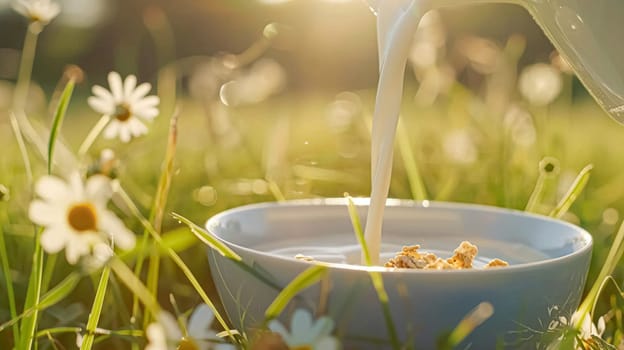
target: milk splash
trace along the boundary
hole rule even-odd
[[[383,0],[377,2],[376,12],[377,16],[377,28],[379,59],[379,77],[373,121],[371,143],[371,166],[372,188],[370,203],[365,230],[365,237],[373,264],[379,264],[380,251],[384,208],[388,195],[392,170],[393,150],[403,90],[403,82],[408,54],[413,36],[423,15],[429,9],[425,6],[428,1],[416,0]],[[364,255],[361,262],[364,263]]]

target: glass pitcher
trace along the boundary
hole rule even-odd
[[[414,1],[419,1],[428,9],[465,4],[480,3],[510,3],[520,5],[527,9],[559,52],[573,68],[578,77],[600,105],[617,121],[624,124],[624,0],[368,0],[369,6],[376,12],[378,1],[394,1],[398,12]]]

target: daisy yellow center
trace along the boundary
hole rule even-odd
[[[121,103],[116,106],[115,114],[115,118],[118,120],[123,122],[128,120],[131,116],[131,112],[130,107],[127,103]]]
[[[68,211],[67,215],[67,219],[68,223],[71,227],[77,231],[81,232],[86,231],[92,231],[96,230],[97,226],[97,216],[95,208],[91,203],[85,202],[83,203],[77,203],[71,206]]]
[[[199,348],[198,346],[192,339],[188,338],[183,338],[180,342],[177,348],[177,350],[199,350]]]
[[[308,345],[299,345],[289,348],[292,350],[313,350],[312,346]]]

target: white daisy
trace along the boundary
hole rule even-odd
[[[231,344],[217,343],[220,339],[217,335],[217,332],[210,328],[215,316],[209,306],[205,304],[201,304],[194,310],[186,324],[186,331],[183,331],[178,323],[172,315],[166,312],[161,312],[158,318],[158,322],[150,324],[146,330],[146,335],[149,342],[144,350],[232,350],[236,348]]]
[[[59,14],[61,9],[58,3],[48,0],[18,0],[13,3],[13,9],[28,19],[32,22],[36,22],[45,25],[53,19]]]
[[[593,336],[601,337],[605,330],[606,326],[604,317],[600,317],[597,324],[593,324],[590,313],[585,313],[581,321],[581,325],[579,331],[579,337],[584,340],[591,340]],[[579,320],[582,314],[576,310],[570,319],[570,325],[575,325]]]
[[[597,324],[593,324],[591,315],[588,313],[583,313],[576,310],[568,321],[567,317],[561,316],[557,319],[551,321],[548,328],[552,331],[558,330],[562,331],[562,335],[546,347],[547,350],[557,350],[562,348],[561,342],[565,341],[564,332],[574,328],[580,320],[580,326],[576,331],[577,331],[574,341],[574,349],[579,349],[593,348],[592,345],[594,341],[593,337],[601,338],[606,328],[606,324],[604,316],[599,318]],[[582,321],[580,319],[582,315]]]
[[[140,119],[147,121],[153,120],[159,113],[157,106],[160,102],[158,97],[154,95],[146,96],[152,86],[148,83],[143,83],[137,86],[137,78],[133,75],[129,75],[123,82],[120,75],[116,72],[110,72],[108,76],[110,91],[98,85],[93,86],[92,91],[94,95],[88,98],[88,103],[94,110],[112,118],[111,122],[107,126],[103,133],[106,138],[114,138],[118,136],[122,142],[128,142],[133,137],[137,137],[147,133],[147,128]]]
[[[97,255],[106,249],[102,246],[112,244],[126,250],[135,247],[135,235],[128,230],[117,216],[106,208],[107,203],[113,193],[110,180],[104,176],[98,175],[92,176],[84,183],[78,173],[72,173],[68,182],[54,176],[45,176],[39,179],[35,185],[35,192],[41,198],[35,200],[30,204],[29,217],[34,223],[46,227],[41,236],[41,245],[46,252],[53,254],[58,252],[65,248],[66,260],[71,264],[75,264],[81,257]]]
[[[334,327],[334,321],[330,318],[326,316],[321,317],[313,322],[312,315],[307,310],[297,309],[292,316],[290,333],[279,321],[274,320],[269,323],[269,327],[272,331],[281,335],[283,339],[290,348],[294,350],[332,350],[340,348],[340,344],[336,338],[330,335]]]

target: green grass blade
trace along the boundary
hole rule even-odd
[[[0,326],[0,332],[7,328],[12,326],[22,319],[32,315],[36,311],[43,310],[56,304],[68,296],[76,287],[80,279],[80,275],[76,273],[72,273],[65,278],[65,279],[52,289],[41,297],[41,301],[36,305],[27,309],[21,314]]]
[[[40,243],[40,238],[42,231],[37,228],[34,239],[35,244],[32,262],[32,268],[29,280],[26,298],[24,305],[24,310],[34,310],[23,318],[20,329],[20,341],[18,349],[30,349],[33,341],[37,326],[38,316],[38,308],[35,307],[40,303],[41,293],[44,253]]]
[[[405,169],[407,175],[407,179],[410,186],[411,195],[413,200],[424,200],[429,199],[421,176],[418,167],[415,156],[409,142],[409,138],[402,119],[400,118],[398,123],[397,132],[397,137],[398,147]]]
[[[38,307],[41,309],[46,308],[52,306],[61,301],[69,295],[76,287],[81,277],[78,273],[71,273],[62,281],[51,290],[44,294]]]
[[[51,174],[52,170],[54,149],[56,140],[70,101],[72,96],[75,84],[73,79],[70,79],[63,91],[60,98],[54,117],[49,140],[48,147],[48,163],[47,168],[48,174]]]
[[[176,213],[172,213],[172,215],[175,219],[188,226],[192,233],[200,240],[218,252],[222,255],[233,260],[240,261],[243,259],[227,246],[218,239],[208,232],[191,221],[184,217]]]
[[[146,287],[138,277],[120,260],[114,257],[110,262],[110,268],[124,285],[135,295],[137,295],[139,300],[142,302],[145,307],[149,309],[152,314],[158,314],[160,311],[160,307],[157,301],[149,292]]]
[[[42,293],[47,291],[53,276],[58,258],[59,254],[51,254],[53,255],[48,255],[45,262],[45,266],[43,271],[42,284]]]
[[[17,318],[17,309],[16,305],[14,288],[11,274],[10,265],[8,259],[8,254],[5,241],[5,236],[3,227],[4,221],[0,221],[0,261],[5,279],[6,286],[7,290],[6,291],[8,299],[10,316],[12,320],[13,319]],[[19,338],[19,328],[16,322],[13,326],[13,335],[15,344],[18,344]],[[6,208],[1,209],[4,212]],[[4,214],[3,217],[4,220]]]
[[[283,310],[292,298],[293,298],[301,291],[319,282],[323,278],[324,278],[328,271],[328,267],[323,265],[313,265],[304,271],[292,280],[278,295],[267,309],[265,312],[265,319],[270,320],[278,316]]]
[[[540,202],[543,194],[544,186],[545,179],[543,174],[539,174],[539,175],[534,188],[530,196],[525,209],[526,212],[536,212],[538,205]]]
[[[267,178],[266,180],[268,185],[269,190],[276,200],[276,201],[281,202],[286,201],[286,198],[283,193],[280,189],[277,183]]]
[[[491,303],[487,302],[482,302],[472,310],[464,317],[450,334],[448,337],[442,340],[442,344],[438,347],[443,350],[449,349],[455,349],[470,333],[493,315],[494,309]]]
[[[345,197],[347,198],[348,202],[348,209],[350,217],[351,222],[355,232],[357,240],[361,247],[362,251],[362,255],[367,266],[371,266],[372,262],[370,254],[365,238],[360,219],[358,214],[357,209],[352,199],[352,197],[345,193]]]
[[[167,249],[167,254],[184,274],[204,303],[205,303],[210,307],[219,323],[226,331],[231,332],[231,330],[212,301],[208,296],[192,272],[177,253],[171,249]],[[115,190],[119,195],[130,211],[141,223],[145,229],[149,232],[153,239],[161,246],[162,238],[155,230],[150,223],[140,212],[132,200],[124,190],[119,185]],[[232,342],[237,340],[231,335]],[[183,219],[194,226],[188,219]],[[133,276],[132,272],[129,273]]]
[[[53,328],[45,329],[38,332],[37,331],[36,337],[38,338],[44,336],[50,335],[51,334],[76,333],[80,333],[83,329],[79,327],[55,327]]]
[[[368,272],[381,304],[384,318],[388,331],[393,348],[396,350],[402,348],[397,334],[396,327],[392,318],[389,305],[389,298],[385,289],[381,272],[369,270]],[[356,208],[350,196],[346,195],[348,202],[348,208],[351,221],[358,241],[361,246],[363,258],[367,266],[372,266],[372,262],[363,231]]]
[[[95,142],[100,133],[101,133],[111,120],[111,116],[107,115],[103,115],[89,132],[83,141],[79,148],[78,153],[78,158],[83,158],[87,153],[91,147]]]
[[[171,117],[165,156],[153,206],[150,215],[150,219],[153,224],[154,229],[160,234],[162,233],[162,222],[172,180],[172,176],[174,171],[174,163],[177,146],[177,139],[178,111],[176,110]],[[160,260],[161,254],[158,249],[152,249],[150,253],[147,274],[147,289],[158,299],[158,286],[160,271]],[[149,313],[145,313],[143,320],[145,329],[151,320]],[[140,263],[142,263],[143,257],[142,251],[135,272],[140,269]],[[147,237],[147,232],[143,234]]]
[[[103,268],[91,311],[86,326],[86,334],[83,339],[80,349],[83,350],[90,350],[95,340],[95,333],[100,317],[108,284],[111,269],[108,265]]]
[[[401,349],[401,345],[397,334],[396,327],[392,318],[389,305],[389,298],[385,289],[381,273],[378,271],[369,271],[370,278],[377,293],[379,301],[380,301],[384,318],[388,331],[393,349],[397,350]]]
[[[551,212],[549,216],[557,218],[561,218],[568,210],[574,202],[578,197],[585,187],[588,181],[592,171],[593,165],[589,164],[582,169],[575,179],[565,196],[561,200],[558,204]]]
[[[15,137],[22,160],[26,174],[26,178],[29,183],[33,183],[33,174],[32,167],[26,146],[23,134],[18,122],[17,117],[14,112],[9,112],[9,118],[13,133]],[[21,116],[24,118],[26,116]]]
[[[600,270],[597,277],[588,293],[578,309],[583,315],[589,312],[593,308],[602,288],[604,281],[613,273],[619,262],[624,254],[624,220],[620,226],[603,265]],[[580,322],[584,318],[580,317],[576,327],[580,327]]]

